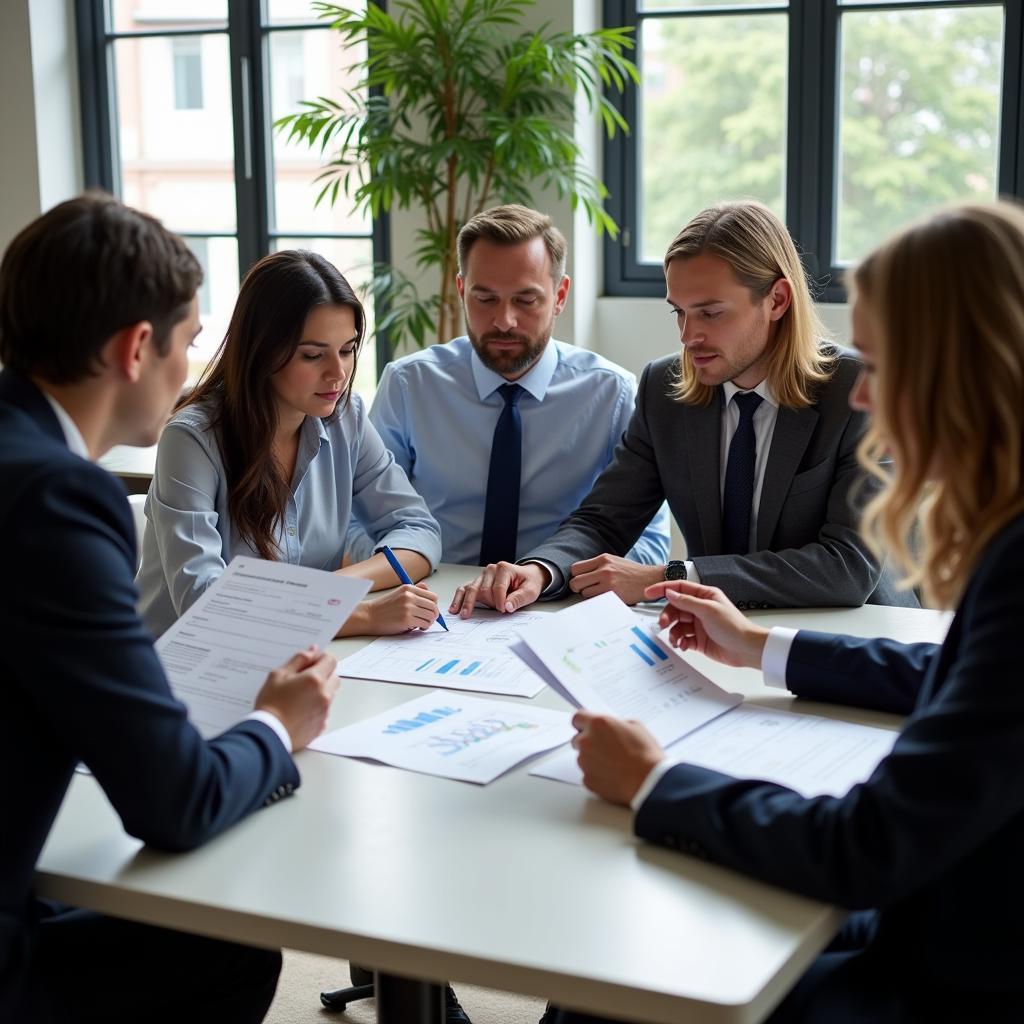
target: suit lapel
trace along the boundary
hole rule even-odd
[[[717,553],[721,551],[722,538],[720,483],[721,476],[720,457],[722,402],[722,389],[718,387],[713,401],[706,406],[684,406],[690,474],[690,491],[697,510],[703,542],[702,553]]]
[[[797,410],[780,407],[777,418],[763,480],[758,516],[756,541],[758,550],[769,549],[786,497],[820,414],[813,407]]]

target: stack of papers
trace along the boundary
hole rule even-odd
[[[726,693],[652,632],[653,623],[636,615],[611,592],[562,611],[523,631],[515,651],[572,704],[589,710],[643,722],[674,761],[693,763],[739,777],[771,780],[807,795],[841,795],[868,777],[895,742],[896,732],[743,704],[740,695]],[[575,752],[568,748],[530,773],[568,783],[583,784]]]

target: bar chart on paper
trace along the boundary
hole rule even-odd
[[[368,758],[402,768],[480,784],[489,782],[521,761],[566,743],[574,733],[568,712],[521,704],[430,690],[411,701],[317,738],[309,747],[333,755]]]
[[[392,637],[381,637],[338,664],[338,675],[427,686],[529,697],[535,696],[545,685],[542,679],[509,650],[509,644],[518,639],[518,630],[543,620],[549,613],[519,612],[512,616],[489,612],[476,612],[470,620],[448,617],[448,633],[436,625],[426,631],[415,631]]]
[[[671,742],[738,703],[740,696],[726,693],[652,636],[649,623],[641,620],[613,594],[608,593],[555,613],[522,631],[522,640],[575,705],[595,711],[643,721],[661,743]]]

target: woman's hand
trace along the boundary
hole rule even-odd
[[[644,595],[650,600],[664,597],[668,604],[658,620],[662,628],[671,626],[669,634],[671,645],[684,651],[693,650],[729,666],[760,668],[764,645],[770,631],[746,618],[718,588],[681,580],[662,582],[647,588]]]
[[[578,731],[571,744],[578,752],[578,763],[583,774],[583,783],[590,790],[610,802],[628,806],[654,766],[660,762],[664,754],[658,743],[643,725],[636,721],[623,721],[610,716],[579,710],[573,715],[572,724]]]
[[[437,595],[421,584],[400,586],[377,598],[363,600],[341,630],[338,636],[369,635],[394,635],[413,629],[427,630],[436,620],[439,613]]]

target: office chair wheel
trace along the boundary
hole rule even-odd
[[[374,985],[368,985],[352,986],[340,989],[320,993],[320,1000],[323,1007],[330,1012],[343,1012],[351,1002],[374,997]]]

